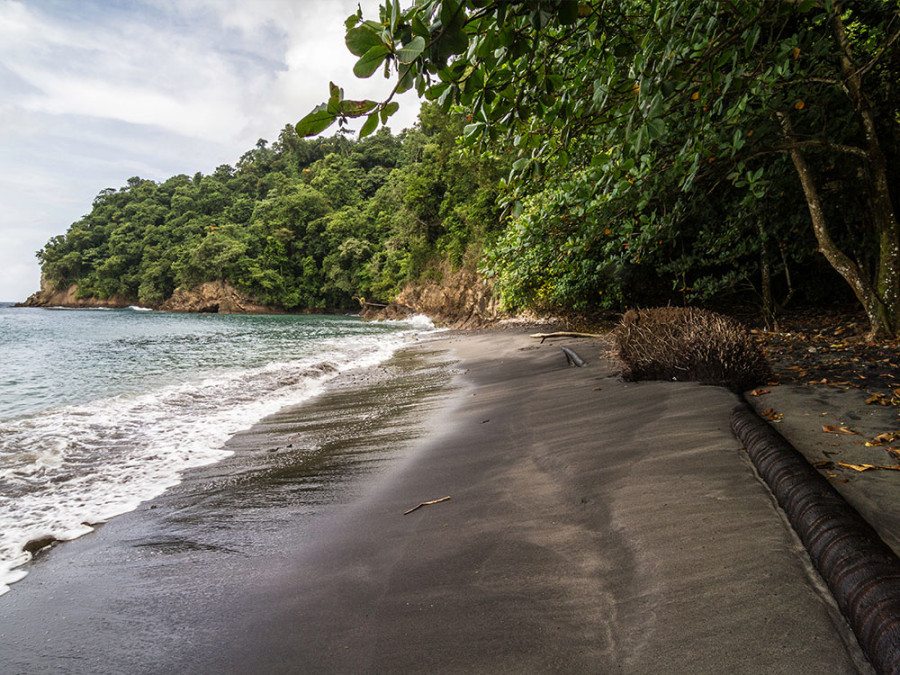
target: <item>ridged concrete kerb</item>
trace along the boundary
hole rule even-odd
[[[732,416],[732,430],[745,447],[758,472],[769,486],[810,555],[813,563],[829,587],[867,657],[879,673],[900,675],[900,559],[881,539],[874,530],[808,462],[805,458],[747,404],[743,403],[734,409]]]

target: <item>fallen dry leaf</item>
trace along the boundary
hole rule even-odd
[[[900,439],[900,431],[894,431],[890,432],[885,432],[878,435],[873,438],[875,444],[890,443]]]
[[[749,393],[751,394],[749,395],[756,397],[771,393],[771,391],[766,389],[755,389]]]
[[[845,427],[827,425],[823,425],[822,430],[827,433],[856,435],[856,432]]]
[[[814,468],[821,469],[833,469],[835,465],[833,461],[827,460],[823,460],[813,464]]]
[[[883,393],[875,393],[866,400],[866,403],[871,405],[876,404],[884,406],[890,405],[890,402],[887,398]]]
[[[838,462],[838,466],[845,468],[854,470],[858,472],[861,472],[869,470],[891,470],[900,471],[900,465],[896,466],[885,466],[866,464],[852,464],[842,461]]]

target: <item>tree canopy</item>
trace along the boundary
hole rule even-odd
[[[498,161],[462,157],[453,151],[464,120],[432,106],[422,110],[419,126],[396,137],[386,128],[358,142],[341,135],[309,141],[298,137],[292,126],[285,127],[274,145],[261,140],[233,166],[223,165],[210,175],[178,175],[160,183],[135,177],[120,188],[100,191],[90,212],[38,251],[44,280],[60,289],[77,283],[79,297],[109,298],[118,296],[151,305],[169,298],[177,287],[189,288],[207,281],[225,280],[265,304],[291,311],[360,307],[354,297],[387,302],[407,283],[418,279],[435,259],[446,259],[456,266],[480,254],[480,247],[497,227]]]
[[[637,0],[576,2],[569,0],[416,0],[407,10],[389,0],[374,20],[357,13],[347,19],[346,47],[359,58],[354,73],[363,78],[381,70],[396,81],[395,93],[411,89],[447,110],[458,104],[467,116],[462,138],[472,148],[511,155],[506,202],[510,219],[484,270],[498,279],[508,304],[622,302],[642,284],[668,281],[687,301],[756,280],[770,315],[774,310],[773,285],[791,295],[790,266],[818,251],[847,284],[866,312],[874,334],[896,334],[900,328],[900,233],[893,201],[896,195],[900,13],[896,0],[845,3],[828,0]],[[317,134],[333,123],[363,118],[361,136],[371,133],[397,109],[396,101],[347,101],[341,88],[332,84],[327,101],[297,123],[299,135]]]

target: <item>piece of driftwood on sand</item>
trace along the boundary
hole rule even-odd
[[[607,336],[602,334],[575,332],[554,332],[550,333],[542,333],[532,334],[530,338],[540,338],[542,344],[546,339],[555,338],[603,338]]]

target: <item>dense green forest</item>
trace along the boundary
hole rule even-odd
[[[489,265],[510,305],[579,304],[598,294],[610,306],[640,302],[651,286],[662,301],[674,292],[687,302],[755,283],[768,317],[798,289],[822,286],[821,262],[827,265],[866,312],[874,335],[900,333],[900,226],[896,206],[900,128],[900,4],[895,0],[622,0],[618,2],[559,0],[417,0],[405,9],[393,0],[383,4],[378,18],[355,14],[346,20],[346,45],[359,59],[353,71],[359,78],[382,72],[396,82],[395,91],[415,89],[422,98],[465,109],[464,143],[473,148],[510,152],[513,160],[507,198],[514,215],[491,250]],[[319,133],[333,123],[365,118],[363,131],[372,131],[395,111],[395,101],[345,100],[342,88],[332,85],[326,101],[298,122],[300,135]]]
[[[134,178],[124,188],[100,193],[91,212],[39,252],[45,278],[60,288],[77,282],[81,296],[125,295],[147,303],[162,300],[177,287],[223,278],[264,302],[292,310],[354,306],[353,296],[389,301],[405,284],[419,282],[453,266],[477,268],[510,310],[592,310],[656,304],[754,303],[769,322],[788,301],[856,301],[867,314],[874,336],[900,333],[900,223],[894,201],[900,192],[900,2],[893,0],[842,3],[829,0],[625,0],[617,3],[564,0],[417,0],[406,9],[389,0],[376,20],[357,13],[347,19],[347,48],[360,58],[353,72],[361,78],[380,72],[396,80],[395,92],[415,88],[426,102],[417,127],[395,136],[385,128],[398,103],[351,100],[333,83],[324,102],[270,146],[262,141],[233,167],[223,166],[210,176],[176,176],[160,184]],[[338,122],[336,136],[306,140]]]
[[[499,225],[498,188],[502,161],[457,153],[456,142],[464,123],[460,115],[442,114],[436,106],[424,107],[416,128],[395,136],[387,128],[358,142],[340,135],[312,140],[299,139],[292,126],[286,126],[272,146],[262,139],[233,166],[223,165],[210,175],[176,176],[159,183],[134,177],[121,189],[104,189],[96,198],[90,213],[71,225],[67,233],[51,239],[38,254],[45,280],[59,289],[77,283],[79,296],[105,298],[120,296],[151,305],[168,298],[178,286],[189,288],[206,281],[225,280],[266,304],[289,310],[360,307],[353,296],[389,301],[405,283],[435,272],[435,261],[474,266],[482,253],[481,246],[495,234]]]

